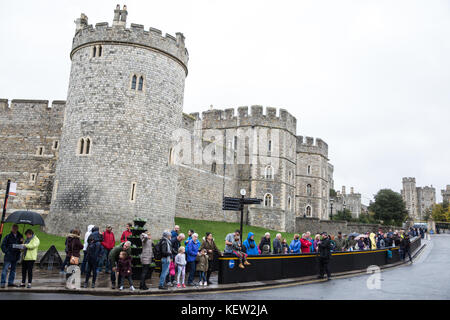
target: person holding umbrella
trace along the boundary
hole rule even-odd
[[[12,227],[11,233],[6,236],[3,241],[1,245],[1,249],[5,255],[4,260],[3,268],[1,276],[1,288],[5,288],[6,280],[7,275],[9,267],[11,267],[8,280],[8,287],[15,287],[14,282],[15,277],[16,273],[16,267],[17,263],[20,259],[20,249],[16,249],[14,245],[23,244],[23,236],[18,231],[18,225],[14,224]]]
[[[30,228],[25,233],[26,239],[23,248],[24,248],[22,266],[22,282],[21,287],[25,287],[26,280],[28,274],[28,281],[27,288],[31,288],[33,272],[32,272],[34,264],[37,258],[37,255],[40,242],[38,238]]]

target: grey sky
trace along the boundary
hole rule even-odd
[[[365,204],[381,187],[400,191],[402,176],[415,176],[418,186],[431,184],[436,187],[437,199],[441,201],[440,190],[450,183],[450,68],[450,1],[426,0],[393,0],[249,1],[221,0],[143,1],[127,0],[128,22],[144,24],[145,28],[154,27],[173,35],[179,31],[185,34],[190,57],[185,93],[184,112],[206,111],[211,104],[218,108],[258,105],[285,108],[298,119],[298,135],[320,137],[329,144],[329,157],[334,167],[335,188],[345,185],[361,192]],[[12,1],[0,0],[0,42],[0,98],[17,99],[21,98],[55,100],[66,100],[70,64],[69,54],[75,27],[73,22],[83,11],[89,18],[89,23],[112,22],[114,8],[118,1]]]

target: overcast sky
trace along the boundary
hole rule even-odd
[[[298,119],[297,135],[321,137],[329,146],[329,158],[334,167],[335,188],[339,190],[343,184],[361,193],[366,204],[380,188],[388,188],[400,192],[402,176],[415,177],[418,186],[431,185],[435,186],[438,201],[442,200],[440,192],[450,180],[450,2],[434,0],[376,0],[368,1],[318,0],[274,1],[196,0],[128,1],[128,23],[144,24],[146,31],[152,26],[170,34],[183,31],[190,56],[189,73],[186,81],[184,112],[204,112],[211,104],[216,108],[262,105],[286,109]],[[83,12],[88,16],[90,24],[112,21],[116,1],[81,0],[73,1],[0,1],[0,98],[66,100],[70,66],[69,54],[75,29],[74,20]]]

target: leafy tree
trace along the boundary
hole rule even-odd
[[[331,198],[335,198],[337,195],[336,191],[334,189],[330,189],[329,192],[330,199]]]
[[[403,223],[406,219],[408,217],[408,213],[406,209],[406,206],[400,194],[389,189],[381,189],[375,196],[375,201],[369,205],[369,211],[374,211],[374,218],[383,222],[383,224],[392,224],[399,225]]]
[[[378,221],[374,218],[375,214],[374,212],[370,212],[364,213],[362,212],[357,220],[357,222],[361,223],[372,224],[379,223],[379,221]]]
[[[342,211],[338,211],[336,215],[332,217],[334,218],[332,219],[339,220],[352,221],[352,214],[350,210],[349,209],[345,209]]]
[[[427,208],[424,212],[424,217],[423,215],[424,220],[428,222],[432,217],[432,210],[431,208]]]
[[[444,204],[435,204],[434,206],[433,204],[431,215],[434,221],[439,222],[450,222],[450,209],[447,205],[447,208],[445,208]]]

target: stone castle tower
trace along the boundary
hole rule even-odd
[[[61,234],[78,225],[96,224],[103,228],[106,223],[111,224],[116,230],[135,217],[151,219],[150,232],[172,227],[175,214],[177,169],[167,164],[173,131],[181,126],[184,89],[187,73],[188,53],[185,47],[183,34],[161,36],[161,31],[151,28],[147,32],[142,25],[131,24],[130,28],[126,28],[127,8],[116,7],[112,27],[105,23],[97,23],[94,27],[88,24],[88,18],[83,14],[76,21],[76,30],[70,55],[72,62],[68,92],[50,210],[46,223],[50,233]]]
[[[406,208],[411,218],[417,220],[422,220],[426,213],[426,210],[431,208],[436,202],[436,189],[432,186],[416,187],[416,182],[415,178],[409,177],[404,177],[402,180],[403,188],[401,192],[403,199],[406,205]]]

